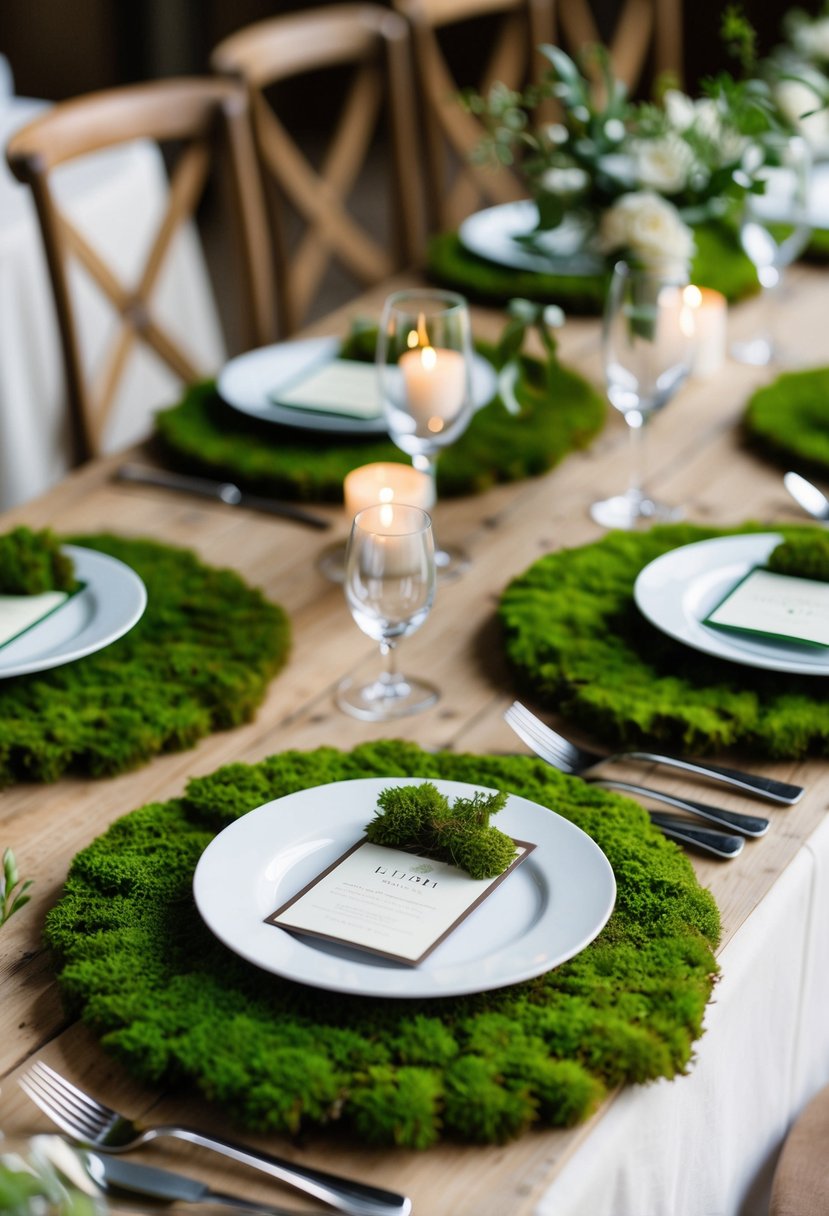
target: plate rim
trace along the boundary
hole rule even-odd
[[[458,239],[467,251],[495,265],[514,270],[521,270],[542,275],[563,276],[569,275],[580,278],[599,277],[603,272],[598,266],[593,271],[585,272],[559,267],[542,253],[524,249],[517,245],[513,256],[505,258],[484,250],[484,243],[474,239],[470,242],[470,233],[480,222],[480,217],[490,217],[508,211],[529,211],[530,207],[537,209],[537,205],[532,198],[516,199],[479,209],[463,219],[458,228]],[[522,234],[533,229],[522,227]]]
[[[84,560],[118,572],[118,576],[131,584],[136,597],[133,607],[118,626],[78,647],[74,647],[71,639],[67,640],[63,649],[44,658],[30,658],[4,667],[0,650],[0,680],[46,671],[69,664],[105,648],[129,632],[142,617],[147,605],[147,592],[144,582],[134,569],[120,559],[104,552],[79,545],[66,544],[61,546],[61,551],[78,563],[80,553]]]
[[[683,629],[669,627],[654,615],[653,609],[643,602],[644,584],[657,566],[672,559],[683,551],[698,550],[706,547],[751,546],[763,547],[784,539],[782,532],[772,530],[765,532],[730,533],[726,535],[706,538],[667,550],[646,564],[639,572],[634,582],[633,597],[639,611],[656,629],[693,650],[758,670],[776,671],[781,673],[817,677],[829,676],[829,651],[820,665],[783,657],[776,658],[771,653],[768,658],[729,644],[727,633],[714,630],[704,631],[703,622],[695,622],[703,631],[700,638],[692,637]],[[682,615],[683,625],[688,618],[683,609]],[[747,555],[746,560],[750,563],[751,557]],[[754,645],[763,644],[755,640]]]
[[[615,907],[617,888],[612,866],[600,846],[579,826],[553,810],[519,794],[510,793],[509,797],[551,816],[588,850],[607,884],[606,895],[598,921],[586,936],[553,960],[535,961],[534,965],[495,982],[470,979],[463,981],[437,980],[429,971],[429,958],[423,967],[376,968],[358,958],[343,960],[346,969],[355,972],[350,979],[310,976],[302,967],[261,961],[253,945],[243,949],[227,938],[232,937],[226,928],[222,933],[215,926],[216,917],[205,913],[205,902],[210,903],[210,892],[205,889],[206,877],[221,838],[245,829],[240,825],[256,823],[249,816],[258,815],[262,818],[277,804],[288,798],[343,787],[369,784],[377,789],[403,781],[410,783],[431,782],[471,791],[492,789],[484,785],[431,776],[406,776],[394,775],[327,782],[293,791],[255,807],[229,824],[210,841],[200,857],[193,875],[192,890],[197,909],[207,929],[233,953],[266,972],[307,986],[340,993],[392,999],[429,999],[491,991],[519,983],[553,969],[579,953],[601,932]],[[313,952],[312,939],[291,934],[277,926],[267,925],[268,932],[279,934],[304,951]],[[246,933],[249,941],[254,917],[264,928],[264,922],[254,908]],[[481,961],[480,956],[469,963],[468,970],[481,972]],[[542,932],[545,918],[543,913],[531,928]],[[526,864],[540,861],[537,848]],[[510,949],[510,945],[502,945],[491,957]],[[337,843],[346,847],[346,842],[337,837]],[[245,890],[253,890],[252,880]]]

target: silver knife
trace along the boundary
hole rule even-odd
[[[803,510],[814,518],[824,522],[829,521],[829,499],[813,484],[798,474],[790,471],[786,473],[783,480],[785,488]]]
[[[299,1214],[280,1207],[248,1200],[222,1192],[215,1191],[199,1180],[176,1172],[85,1151],[82,1155],[89,1177],[105,1193],[121,1192],[169,1202],[208,1203],[230,1206],[242,1211],[257,1212],[267,1216],[299,1216]],[[317,1216],[323,1216],[322,1209],[317,1209]]]
[[[330,521],[295,505],[246,493],[232,482],[223,482],[155,468],[126,464],[116,470],[115,476],[117,480],[138,484],[149,485],[218,500],[232,506],[239,506],[275,515],[322,530],[331,527]]]

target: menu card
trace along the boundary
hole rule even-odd
[[[64,591],[51,591],[33,595],[0,595],[0,647],[4,646],[50,615],[60,607],[70,598],[70,594]]]
[[[295,896],[266,918],[266,922],[298,933],[343,943],[413,966],[423,961],[535,848],[533,844],[515,840],[517,857],[503,873],[491,879],[476,880],[451,864],[360,840]]]
[[[277,405],[296,409],[355,418],[367,421],[379,418],[382,411],[376,368],[373,363],[335,358],[304,372],[299,378],[270,392],[269,397]]]
[[[829,646],[829,583],[776,573],[757,567],[736,585],[705,620],[704,624],[807,645],[824,647]]]

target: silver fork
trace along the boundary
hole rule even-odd
[[[770,822],[767,818],[745,814],[680,797],[648,787],[616,779],[570,772],[588,782],[598,784],[631,794],[646,797],[674,808],[688,812],[713,823],[722,828],[736,831],[745,836],[760,837],[768,831]],[[551,765],[565,772],[569,771],[559,761],[557,752],[547,745],[547,728],[521,706],[523,713],[519,715],[515,705],[508,708],[504,715],[507,722],[515,732],[534,752]]]
[[[620,759],[660,763],[719,781],[773,802],[789,805],[796,803],[805,792],[802,787],[758,775],[665,754],[639,750],[610,753],[598,752],[579,747],[544,724],[524,706],[516,700],[504,714],[510,725],[525,724],[557,759],[549,761],[563,771],[575,775],[581,775],[604,761]]]
[[[253,1167],[351,1216],[409,1216],[412,1204],[408,1197],[293,1163],[187,1127],[175,1125],[141,1126],[77,1088],[44,1062],[37,1061],[28,1072],[18,1079],[18,1084],[32,1101],[66,1134],[85,1145],[106,1153],[122,1153],[158,1137],[173,1137],[216,1151],[236,1161]]]

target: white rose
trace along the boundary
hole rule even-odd
[[[664,107],[669,124],[677,131],[683,132],[694,124],[696,113],[694,102],[690,97],[678,90],[670,89],[664,93]]]
[[[635,171],[638,184],[644,188],[666,194],[675,194],[684,188],[694,164],[694,155],[689,145],[677,133],[669,133],[661,138],[637,141],[634,145]]]
[[[829,144],[829,110],[819,110],[820,100],[815,91],[803,82],[792,80],[779,81],[775,91],[776,99],[781,110],[794,127],[806,140],[814,150],[821,151],[825,150]],[[804,119],[803,114],[809,114]]]
[[[812,22],[805,22],[798,26],[793,36],[794,45],[801,53],[812,59],[824,61],[829,59],[829,15]]]
[[[676,208],[665,199],[651,192],[642,191],[622,195],[603,215],[600,223],[599,240],[601,248],[608,253],[623,248],[646,264],[666,263],[678,269],[686,268],[694,252],[693,235],[681,218]]]
[[[584,192],[589,184],[588,174],[578,166],[566,167],[558,166],[546,170],[539,179],[541,188],[548,193],[553,195],[569,197]]]

